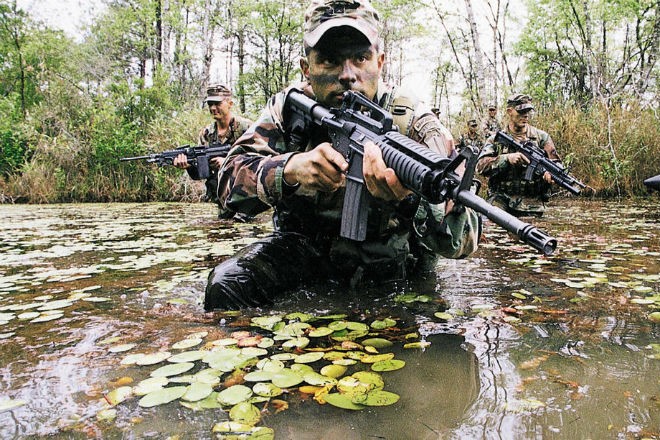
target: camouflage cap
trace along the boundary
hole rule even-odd
[[[309,47],[314,47],[325,33],[330,29],[343,26],[349,26],[364,34],[372,45],[378,42],[378,14],[368,0],[313,0],[305,12],[304,21],[304,43]]]
[[[470,119],[467,121],[467,125],[470,126],[476,127],[478,125],[477,120],[473,118],[474,119]]]
[[[232,97],[231,89],[224,85],[220,84],[216,84],[208,87],[207,90],[207,96],[204,102],[221,102],[227,99]]]
[[[495,104],[491,104],[487,106],[487,109],[490,110],[497,110],[497,106]]]
[[[532,99],[529,95],[521,94],[514,94],[509,96],[507,100],[507,107],[512,108],[518,112],[528,111],[534,109],[534,107],[531,103]]]

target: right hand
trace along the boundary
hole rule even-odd
[[[333,192],[345,185],[345,173],[348,168],[348,164],[344,157],[339,152],[334,149],[330,143],[326,142],[320,144],[312,150],[292,155],[288,161],[283,171],[283,177],[285,182],[292,186],[299,184],[302,190],[307,191]]]
[[[530,163],[529,159],[522,153],[518,152],[514,152],[507,155],[507,159],[510,164],[516,166],[521,166]]]
[[[190,165],[187,160],[187,156],[185,154],[181,153],[174,158],[173,162],[173,166],[177,168],[184,169],[186,169],[190,167]]]

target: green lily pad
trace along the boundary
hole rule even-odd
[[[283,393],[282,389],[271,383],[258,382],[254,385],[252,389],[254,393],[259,396],[269,397],[273,397],[281,395]]]
[[[180,399],[191,402],[199,401],[204,399],[210,395],[213,391],[213,387],[209,384],[207,384],[200,382],[195,382],[188,386],[185,394]]]
[[[43,314],[40,316],[29,321],[32,323],[39,323],[46,322],[58,319],[64,316],[63,313],[56,313],[58,314],[53,314],[47,315]]]
[[[400,369],[405,366],[405,361],[396,359],[391,360],[379,361],[372,364],[371,369],[378,372],[387,371],[392,371]]]
[[[116,353],[125,352],[130,350],[136,346],[136,344],[132,343],[129,343],[125,344],[121,344],[113,346],[108,349],[108,351],[112,353]]]
[[[370,324],[371,328],[375,329],[376,330],[381,330],[396,326],[396,322],[395,320],[390,318],[385,318],[387,319],[380,320],[376,320]]]
[[[386,348],[392,346],[393,344],[392,342],[386,339],[382,338],[370,338],[362,341],[361,344],[364,346],[370,346],[378,349],[379,348]]]
[[[452,320],[455,317],[449,313],[445,312],[437,312],[433,315],[437,318],[446,321]]]
[[[390,360],[394,358],[394,353],[386,353],[384,354],[370,355],[366,355],[362,357],[361,357],[360,361],[364,363],[374,363],[382,361],[386,361]]]
[[[361,410],[366,407],[363,405],[353,403],[353,402],[349,396],[339,393],[330,393],[322,397],[326,402],[332,405],[343,409],[354,410]]]
[[[338,381],[334,378],[320,374],[314,371],[310,371],[303,373],[302,377],[303,377],[304,381],[310,385],[317,386],[335,385]]]
[[[324,353],[322,352],[309,352],[301,355],[298,355],[295,360],[295,363],[303,364],[312,363],[324,358]]]
[[[192,410],[197,411],[208,409],[215,409],[223,407],[217,400],[217,392],[213,392],[204,399],[195,402],[181,401],[180,402],[181,405]]]
[[[310,331],[308,334],[309,337],[315,337],[313,338],[327,336],[333,333],[335,331],[327,327],[319,327]]]
[[[136,360],[135,364],[144,366],[147,365],[154,365],[164,361],[171,356],[170,352],[163,351],[161,352],[157,352],[149,354],[145,354],[141,357]]]
[[[323,366],[320,372],[321,375],[333,378],[338,378],[344,375],[347,371],[347,367],[345,366],[334,364]]]
[[[253,392],[250,388],[244,385],[234,385],[230,387],[225,389],[218,393],[217,400],[224,406],[233,406],[241,402],[248,400],[252,396]]]
[[[137,396],[143,396],[157,390],[165,387],[169,383],[169,379],[166,377],[151,377],[140,382],[135,386],[133,388],[133,393]]]
[[[308,346],[310,342],[310,340],[306,337],[301,337],[298,337],[288,340],[282,344],[282,348],[285,349],[302,349]]]
[[[372,406],[386,406],[391,405],[397,402],[401,398],[397,394],[382,390],[374,390],[364,395],[356,396],[352,399],[353,403],[361,405]]]
[[[652,322],[660,324],[660,312],[653,312],[648,315],[648,319]]]
[[[176,387],[163,388],[152,392],[144,396],[139,400],[138,405],[146,408],[168,403],[181,398],[187,391],[188,387],[184,386],[174,386]]]
[[[285,369],[278,372],[275,372],[272,379],[272,383],[277,386],[281,388],[288,388],[293,387],[303,382],[303,378],[301,374],[289,369]]]
[[[240,402],[231,408],[229,412],[229,417],[232,421],[240,423],[247,425],[253,426],[260,421],[261,417],[260,410],[255,406],[247,402]]]
[[[166,361],[173,363],[179,363],[194,362],[200,360],[204,358],[207,352],[199,350],[195,350],[193,351],[189,351],[176,354],[169,357]]]
[[[189,348],[194,347],[202,343],[204,341],[200,338],[187,338],[185,339],[180,341],[173,344],[172,347],[174,349],[185,349]]]
[[[244,380],[248,382],[266,382],[271,381],[275,373],[276,372],[272,371],[259,370],[248,373],[244,376]]]
[[[175,376],[190,370],[190,369],[194,368],[195,364],[191,362],[185,362],[179,363],[166,365],[155,370],[151,372],[150,377],[162,377]]]

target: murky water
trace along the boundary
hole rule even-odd
[[[226,256],[270,230],[267,216],[252,224],[221,223],[214,219],[214,207],[207,204],[102,204],[94,205],[0,206],[0,438],[214,438],[213,425],[229,418],[222,409],[191,410],[175,402],[143,409],[135,396],[115,405],[116,418],[99,420],[107,393],[122,386],[135,385],[163,363],[153,366],[121,365],[129,353],[167,350],[193,332],[208,332],[205,341],[220,340],[239,328],[259,332],[248,324],[250,316],[304,312],[319,316],[346,312],[350,320],[368,323],[388,317],[397,319],[396,331],[388,333],[396,344],[389,350],[407,363],[402,369],[382,373],[386,390],[401,396],[396,404],[353,411],[317,404],[311,396],[292,391],[279,398],[289,405],[281,412],[275,404],[257,404],[263,411],[259,425],[273,428],[276,439],[615,439],[660,438],[660,326],[649,319],[650,312],[660,310],[660,199],[616,202],[554,201],[547,217],[534,223],[559,239],[558,255],[544,259],[493,226],[486,227],[486,241],[473,259],[439,261],[436,277],[392,288],[347,292],[328,287],[301,291],[284,298],[273,311],[255,310],[240,316],[203,314],[201,300],[209,268]],[[112,352],[121,343],[137,344],[128,352]],[[424,342],[425,348],[404,348],[404,342]]]

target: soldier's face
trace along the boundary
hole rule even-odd
[[[508,108],[507,111],[510,120],[514,130],[519,131],[526,129],[532,112],[528,111],[519,112],[512,108]]]
[[[336,107],[341,104],[342,95],[345,91],[350,90],[359,92],[371,99],[375,97],[385,56],[360,33],[349,28],[339,28],[344,30],[344,34],[328,31],[315,47],[311,49],[306,59],[301,60],[301,67],[305,76],[309,81],[316,96],[317,101],[326,106]]]
[[[211,116],[214,120],[222,120],[226,118],[230,114],[230,110],[233,103],[230,99],[226,99],[222,101],[209,101],[208,104],[209,112]]]

